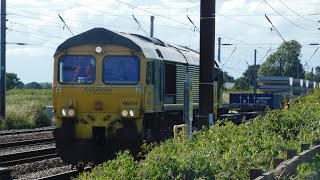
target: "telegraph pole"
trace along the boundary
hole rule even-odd
[[[282,58],[280,58],[280,64],[279,68],[280,76],[282,76]]]
[[[154,31],[154,16],[149,17],[151,18],[150,21],[151,19],[150,33],[150,37],[153,37]]]
[[[213,113],[214,105],[213,107],[214,100],[213,93],[214,95],[213,89],[214,77],[214,50],[215,42],[214,44],[215,36],[215,0],[201,0],[200,21],[200,72],[199,95],[199,117],[198,126],[199,130],[202,126],[209,127],[209,118]]]
[[[6,89],[6,80],[5,82],[6,74],[6,60],[5,62],[6,55],[6,51],[5,53],[6,47],[6,23],[6,0],[1,0],[1,17],[0,21],[1,25],[0,40],[1,38],[0,51],[0,94],[0,117],[1,119],[5,119],[5,107],[6,103],[5,99]]]
[[[256,85],[257,82],[256,80],[257,78],[257,74],[256,61],[256,57],[257,51],[258,50],[254,49],[254,75],[253,79],[254,83],[254,97],[256,94],[257,83]]]
[[[219,37],[218,40],[218,61],[221,62],[221,37]]]

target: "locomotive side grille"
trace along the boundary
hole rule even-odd
[[[198,103],[199,101],[199,66],[189,65],[189,72],[192,78],[192,85],[193,101],[194,103]]]
[[[176,85],[176,90],[177,94],[176,101],[177,104],[181,104],[183,103],[184,93],[184,82],[186,78],[186,72],[187,74],[186,65],[177,64],[176,67],[176,73],[177,71],[176,80],[177,84]],[[189,65],[189,72],[192,78],[193,97],[193,101],[194,103],[198,103],[199,101],[199,66]]]
[[[176,95],[176,104],[181,104],[183,103],[184,95],[184,82],[186,78],[186,74],[187,70],[186,69],[186,65],[178,64],[176,64]]]

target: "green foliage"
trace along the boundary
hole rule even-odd
[[[315,69],[315,73],[311,72],[306,73],[305,75],[305,79],[310,80],[317,81],[315,82],[320,82],[320,66],[317,66]]]
[[[41,85],[39,83],[35,82],[32,82],[25,84],[24,88],[27,89],[43,89]]]
[[[0,129],[19,129],[39,127],[47,126],[51,124],[50,120],[46,114],[46,106],[51,104],[51,94],[49,90],[20,90],[14,89],[7,92],[6,103],[6,119],[0,125]]]
[[[254,65],[249,65],[251,66],[248,66],[247,70],[243,73],[243,77],[241,77],[235,80],[235,84],[234,88],[238,90],[247,90],[254,86]],[[257,65],[256,67],[257,69],[257,73],[260,67],[260,65]]]
[[[10,90],[14,88],[18,88],[19,89],[23,88],[24,85],[17,76],[17,74],[13,73],[6,73],[6,90]]]
[[[33,122],[34,122],[35,127],[46,127],[51,125],[51,121],[48,116],[46,110],[46,106],[42,106],[37,108],[33,118],[34,118]]]
[[[239,125],[226,121],[219,121],[214,126],[209,129],[194,132],[188,141],[180,140],[168,140],[157,146],[147,155],[145,159],[135,163],[130,156],[122,156],[115,159],[94,170],[94,174],[83,174],[78,179],[114,179],[116,173],[123,179],[133,179],[137,178],[142,179],[249,179],[249,170],[253,168],[260,168],[267,171],[272,169],[273,161],[273,157],[285,157],[286,150],[291,149],[299,149],[301,143],[310,143],[314,140],[320,138],[320,91],[316,91],[308,96],[290,100],[290,109],[277,110],[271,111],[264,117],[258,117],[253,120]],[[128,174],[129,171],[133,173]]]
[[[223,82],[232,82],[230,83],[234,82],[235,82],[235,81],[234,77],[230,76],[227,72],[223,72]]]
[[[101,166],[99,166],[92,170],[91,173],[86,173],[86,172],[81,175],[81,179],[86,179],[107,180],[116,180],[133,179],[137,179],[138,166],[137,162],[135,162],[133,157],[132,157],[128,151],[124,151],[126,152],[120,152],[117,154],[117,158],[115,160],[111,160]]]
[[[250,88],[250,84],[248,82],[244,77],[239,77],[241,78],[236,79],[234,87],[236,90],[248,90]]]
[[[301,47],[300,43],[294,40],[290,40],[292,41],[285,42],[281,44],[277,51],[269,56],[266,61],[262,64],[258,74],[260,75],[258,76],[288,76],[298,78],[303,78],[304,76],[304,72],[303,67],[300,60],[301,56]]]
[[[320,156],[318,155],[311,160],[311,162],[304,163],[299,165],[297,169],[297,174],[295,179],[312,179],[312,176],[315,180],[316,175],[320,175]]]
[[[52,83],[48,82],[43,82],[45,83],[38,83],[41,85],[42,89],[51,89],[52,87]]]

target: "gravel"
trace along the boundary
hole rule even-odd
[[[30,130],[34,131],[32,130],[45,130],[54,128],[54,126],[49,126],[47,127],[36,128],[30,129],[18,129],[4,130],[0,130],[0,135],[4,133],[9,133],[22,132]]]
[[[19,141],[30,140],[34,139],[51,138],[53,137],[52,131],[47,131],[43,132],[40,132],[26,133],[10,135],[1,135],[0,133],[0,143],[14,142]]]
[[[13,154],[21,152],[25,152],[27,151],[43,149],[50,148],[55,148],[55,144],[53,143],[49,143],[51,144],[42,144],[32,145],[22,146],[10,148],[6,148],[0,149],[0,156],[2,155]]]
[[[14,179],[25,180],[33,180],[39,178],[45,177],[57,174],[69,171],[71,170],[71,167],[69,166],[61,166],[63,167],[59,167],[51,168],[46,170],[40,171],[34,173],[22,175],[22,176],[16,178]]]
[[[50,158],[52,159],[48,159],[40,161],[12,166],[8,167],[8,168],[12,170],[11,176],[15,179],[34,179],[48,176],[64,172],[71,170],[71,166],[70,165],[66,165],[60,158]]]

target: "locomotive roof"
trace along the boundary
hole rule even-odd
[[[70,38],[58,46],[56,53],[60,52],[71,47],[76,46],[87,44],[111,44],[123,46],[127,47],[134,50],[138,52],[142,52],[146,58],[163,60],[184,63],[195,64],[199,65],[199,53],[189,48],[177,45],[166,43],[160,40],[155,38],[151,38],[135,34],[131,34],[120,32],[113,31],[102,28],[95,28]]]

